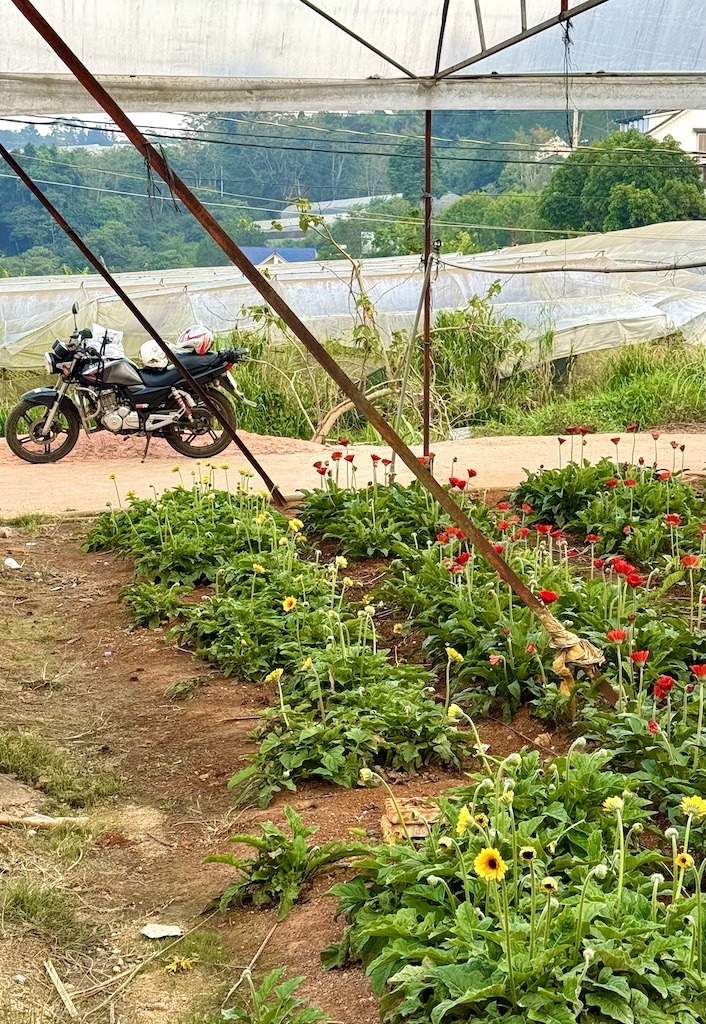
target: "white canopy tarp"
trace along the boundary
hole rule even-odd
[[[503,288],[493,301],[504,315],[519,319],[529,339],[554,331],[554,357],[558,357],[649,340],[680,330],[693,344],[706,344],[706,272],[703,268],[654,273],[628,273],[636,263],[658,266],[677,261],[706,261],[706,221],[670,223],[465,256],[443,254],[432,292],[434,309],[459,309],[497,279]],[[134,355],[147,337],[128,311],[98,275],[17,278],[0,280],[0,368],[31,369],[42,367],[42,355],[56,337],[66,337],[74,324],[69,310],[74,300],[80,304],[80,325],[96,322],[125,332],[126,351]],[[123,287],[167,340],[175,339],[187,324],[201,321],[220,333],[253,326],[246,307],[261,304],[260,296],[234,267],[218,267],[116,275]],[[356,289],[347,260],[282,265],[268,271],[279,292],[319,338],[348,338],[354,323]],[[377,322],[384,336],[412,324],[423,280],[419,256],[363,260],[363,285],[375,308]],[[569,274],[561,269],[567,262],[575,269]]]
[[[562,11],[560,0],[449,0],[446,18],[441,0],[219,0],[34,0],[37,8],[121,104],[132,110],[333,110],[453,108],[560,109],[565,105],[565,52],[562,25],[527,36]],[[571,100],[582,108],[706,108],[706,3],[695,0],[568,0],[572,42],[569,58]],[[94,103],[9,0],[0,0],[0,114],[55,114],[94,110]],[[510,49],[497,50],[503,43],[524,33],[524,38]]]

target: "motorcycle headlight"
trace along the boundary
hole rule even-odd
[[[51,352],[45,352],[44,357],[44,363],[47,374],[53,375],[57,373],[55,362],[55,355]]]

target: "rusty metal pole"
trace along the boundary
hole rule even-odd
[[[429,270],[432,257],[431,246],[432,192],[432,112],[429,108],[425,113],[424,172],[424,248],[425,285],[423,315],[423,451],[425,456],[429,456],[430,446],[431,363],[431,291]]]
[[[29,0],[11,0],[89,93],[140,152],[145,160],[168,185],[173,195],[181,201],[235,265],[245,276],[381,436],[468,537],[482,556],[498,573],[550,634],[553,646],[571,663],[577,662],[588,669],[604,662],[603,654],[590,643],[567,631],[551,612],[501,556],[454,499],[429,472],[358,387],[352,381],[263,275],[257,269],[188,187],[173,171],[161,153],[152,146],[121,108]]]
[[[164,341],[159,334],[98,258],[19,164],[4,146],[0,145],[0,156],[37,199],[126,306],[141,325],[159,346],[194,392],[220,421],[228,434],[263,480],[276,503],[281,507],[287,506],[285,500],[267,473],[228,423],[221,420],[219,410],[211,401],[207,393]]]

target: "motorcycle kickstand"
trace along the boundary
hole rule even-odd
[[[146,460],[152,437],[149,433],[147,436],[146,443],[143,455],[141,460],[141,464],[144,464],[145,460]]]

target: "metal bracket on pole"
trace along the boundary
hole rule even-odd
[[[126,306],[136,319],[159,346],[194,392],[221,423],[225,430],[266,484],[275,502],[281,507],[287,506],[285,500],[267,473],[227,421],[221,420],[221,414],[206,392],[175,354],[164,341],[156,330],[103,264],[30,177],[12,156],[6,148],[0,144],[0,156],[65,232],[89,262]]]
[[[481,555],[495,570],[550,634],[552,644],[566,664],[578,664],[593,676],[604,659],[603,653],[590,643],[567,631],[496,550],[493,545],[475,525],[449,492],[438,483],[364,394],[354,383],[267,280],[257,269],[188,187],[172,170],[164,156],[152,146],[131,120],[29,0],[11,0],[69,69],[171,189],[173,195],[185,205],[233,263],[239,269],[353,403],[466,535]]]

